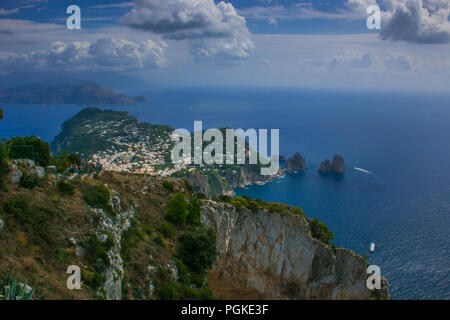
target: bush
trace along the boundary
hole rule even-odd
[[[312,236],[327,245],[329,245],[330,240],[334,240],[334,236],[333,232],[329,231],[327,226],[316,218],[314,220],[310,221],[309,226]]]
[[[53,227],[52,220],[56,214],[51,209],[41,206],[31,206],[29,198],[23,197],[11,199],[2,203],[1,206],[6,215],[7,219],[10,219],[11,223],[14,223],[28,234],[33,237],[33,241],[52,250],[55,248],[55,232]]]
[[[28,189],[33,189],[38,185],[40,180],[38,176],[34,175],[30,175],[23,173],[19,181],[19,186]]]
[[[164,222],[159,226],[158,230],[164,237],[170,239],[174,238],[176,231],[174,227],[171,223],[165,222]]]
[[[0,189],[4,190],[5,188],[4,179],[9,170],[9,167],[7,159],[7,153],[4,145],[0,145]]]
[[[204,227],[194,227],[189,230],[179,238],[179,245],[177,255],[180,260],[192,271],[199,274],[204,274],[206,270],[210,268],[216,259],[216,237],[215,233],[212,229],[208,229]]]
[[[182,193],[177,193],[169,198],[165,215],[166,215],[167,220],[171,222],[176,225],[181,225],[185,223],[186,219],[189,214],[189,207],[187,202],[186,202]]]
[[[67,159],[69,160],[71,164],[75,164],[74,163],[78,165],[81,165],[81,159],[79,155],[75,153],[74,153],[67,155]]]
[[[189,198],[188,211],[188,215],[186,221],[191,224],[199,224],[200,222],[200,216],[202,204],[198,197],[194,197],[196,196]]]
[[[187,190],[192,193],[193,191],[194,193],[194,189],[193,187],[186,178],[185,180],[184,178],[184,182]]]
[[[24,137],[15,137],[11,138],[8,142],[9,146],[16,145],[29,145],[33,146],[33,149],[36,154],[43,160],[48,164],[49,163],[51,158],[50,153],[50,145],[39,138],[33,135],[34,136]]]
[[[57,189],[60,194],[70,196],[74,194],[75,187],[74,185],[62,179],[57,182]]]
[[[171,281],[173,282],[167,282],[161,285],[161,286],[158,293],[160,299],[163,300],[177,300],[180,298],[179,289],[179,284],[176,284],[178,283]]]
[[[174,192],[174,183],[167,180],[164,180],[162,184],[162,185],[166,190],[170,192]]]
[[[94,208],[100,208],[105,210],[108,212],[112,212],[112,208],[109,204],[109,200],[110,196],[109,191],[103,184],[99,184],[94,187],[95,188],[90,188],[84,192],[83,198],[87,205]]]

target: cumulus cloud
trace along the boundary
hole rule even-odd
[[[306,73],[322,73],[335,72],[337,71],[346,73],[371,72],[400,71],[410,71],[419,69],[423,67],[423,65],[420,59],[405,54],[393,53],[382,55],[372,50],[366,51],[345,51],[340,54],[329,57],[314,59],[304,59],[299,61],[298,65],[301,70]]]
[[[61,66],[65,67],[69,66],[75,69],[100,69],[105,68],[109,70],[117,70],[147,68],[157,68],[165,66],[167,63],[165,56],[167,45],[163,40],[157,43],[151,40],[146,40],[139,43],[123,39],[107,39],[103,38],[92,42],[86,41],[62,42],[58,41],[53,43],[51,47],[47,50],[34,51],[30,53],[19,53],[0,51],[0,66],[4,71],[27,70],[41,70],[56,69]]]
[[[223,59],[227,61],[241,61],[249,57],[254,46],[250,38],[250,33],[247,27],[245,18],[239,15],[231,3],[222,1],[216,4],[213,0],[135,0],[135,7],[120,20],[132,28],[148,31],[163,35],[165,39],[182,40],[188,40],[191,44],[191,52],[196,59],[203,61],[215,61]]]
[[[449,1],[447,0],[383,0],[380,2],[382,10],[382,22],[383,26],[380,35],[381,39],[386,40],[428,44],[435,43],[450,43]],[[347,4],[351,9],[365,16],[367,7],[372,4],[376,4],[376,0],[348,0]]]

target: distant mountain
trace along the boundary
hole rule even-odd
[[[126,106],[147,101],[143,96],[131,98],[103,87],[95,83],[90,82],[80,85],[68,84],[56,86],[47,86],[39,84],[33,84],[0,90],[0,103],[30,104],[43,105],[56,105],[60,104],[83,105],[99,105],[108,106],[121,105]]]

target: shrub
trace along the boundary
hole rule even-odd
[[[161,286],[158,293],[160,299],[163,300],[178,300],[180,297],[179,290],[179,286],[180,285],[175,282],[171,281],[172,282],[167,282],[161,285]]]
[[[176,194],[170,197],[168,201],[166,212],[166,219],[176,225],[181,225],[185,223],[186,219],[189,214],[189,208],[188,203],[184,200],[184,195],[180,193],[176,193]]]
[[[194,196],[189,199],[188,210],[188,215],[186,221],[191,224],[199,224],[200,222],[200,217],[201,209],[202,205],[200,199]]]
[[[38,176],[34,175],[29,175],[24,173],[21,177],[19,181],[19,186],[28,189],[33,189],[38,185],[40,180]]]
[[[194,193],[194,189],[193,187],[186,178],[185,180],[184,178],[184,182],[187,190],[192,193],[193,191]]]
[[[98,184],[100,185],[97,185],[93,188],[89,188],[89,189],[85,191],[83,196],[84,200],[90,207],[97,208],[101,208],[107,211],[108,212],[112,212],[112,208],[109,204],[109,200],[110,196],[109,191],[103,184]]]
[[[81,165],[81,159],[79,155],[75,153],[73,153],[68,155],[67,154],[67,158],[70,162],[72,164],[74,163],[78,165]]]
[[[210,268],[216,259],[216,236],[214,231],[201,226],[202,227],[194,227],[184,233],[179,239],[179,245],[177,255],[178,257],[190,270],[199,274],[204,274],[206,270]]]
[[[33,135],[34,136],[24,137],[14,137],[10,139],[8,143],[10,146],[15,145],[29,145],[33,146],[33,149],[36,154],[43,160],[48,164],[49,163],[51,158],[50,153],[50,148],[49,144],[43,141],[39,138]]]
[[[32,207],[28,198],[22,196],[22,197],[11,199],[2,203],[1,207],[6,214],[7,218],[25,231],[33,237],[33,241],[40,244],[41,246],[46,247],[52,250],[55,249],[54,243],[55,244],[53,224],[50,222],[56,214],[51,209],[41,206],[36,206]]]
[[[9,167],[7,159],[7,153],[4,145],[0,145],[0,189],[5,189],[4,180],[5,177],[9,170]]]
[[[334,240],[334,236],[333,232],[329,231],[327,226],[316,218],[311,221],[310,220],[309,226],[312,236],[327,245],[329,244],[330,240]]]
[[[98,289],[102,285],[103,279],[102,273],[103,273],[106,265],[109,265],[109,258],[107,253],[113,245],[113,241],[109,234],[107,239],[104,243],[99,240],[96,235],[91,235],[87,241],[80,241],[80,245],[82,245],[85,249],[85,257],[90,265],[93,266],[94,272],[88,274],[90,275],[85,280],[87,285],[93,289]]]
[[[174,227],[171,223],[165,222],[164,222],[159,226],[158,230],[164,237],[170,239],[174,238],[176,231]]]
[[[75,187],[74,185],[62,179],[57,182],[57,189],[60,194],[70,196],[74,194]]]
[[[166,190],[170,192],[174,192],[174,183],[167,180],[164,180],[162,184],[162,185]]]

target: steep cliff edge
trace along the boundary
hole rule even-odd
[[[214,267],[209,273],[208,280],[211,288],[218,298],[262,299],[365,299],[375,296],[385,299],[390,298],[387,282],[383,278],[383,287],[375,293],[367,289],[366,280],[369,276],[366,272],[367,264],[363,258],[350,250],[330,247],[313,238],[309,229],[309,220],[302,216],[287,214],[283,216],[259,209],[254,213],[246,209],[238,210],[229,204],[207,201],[203,207],[201,219],[204,224],[216,230],[218,258]]]

